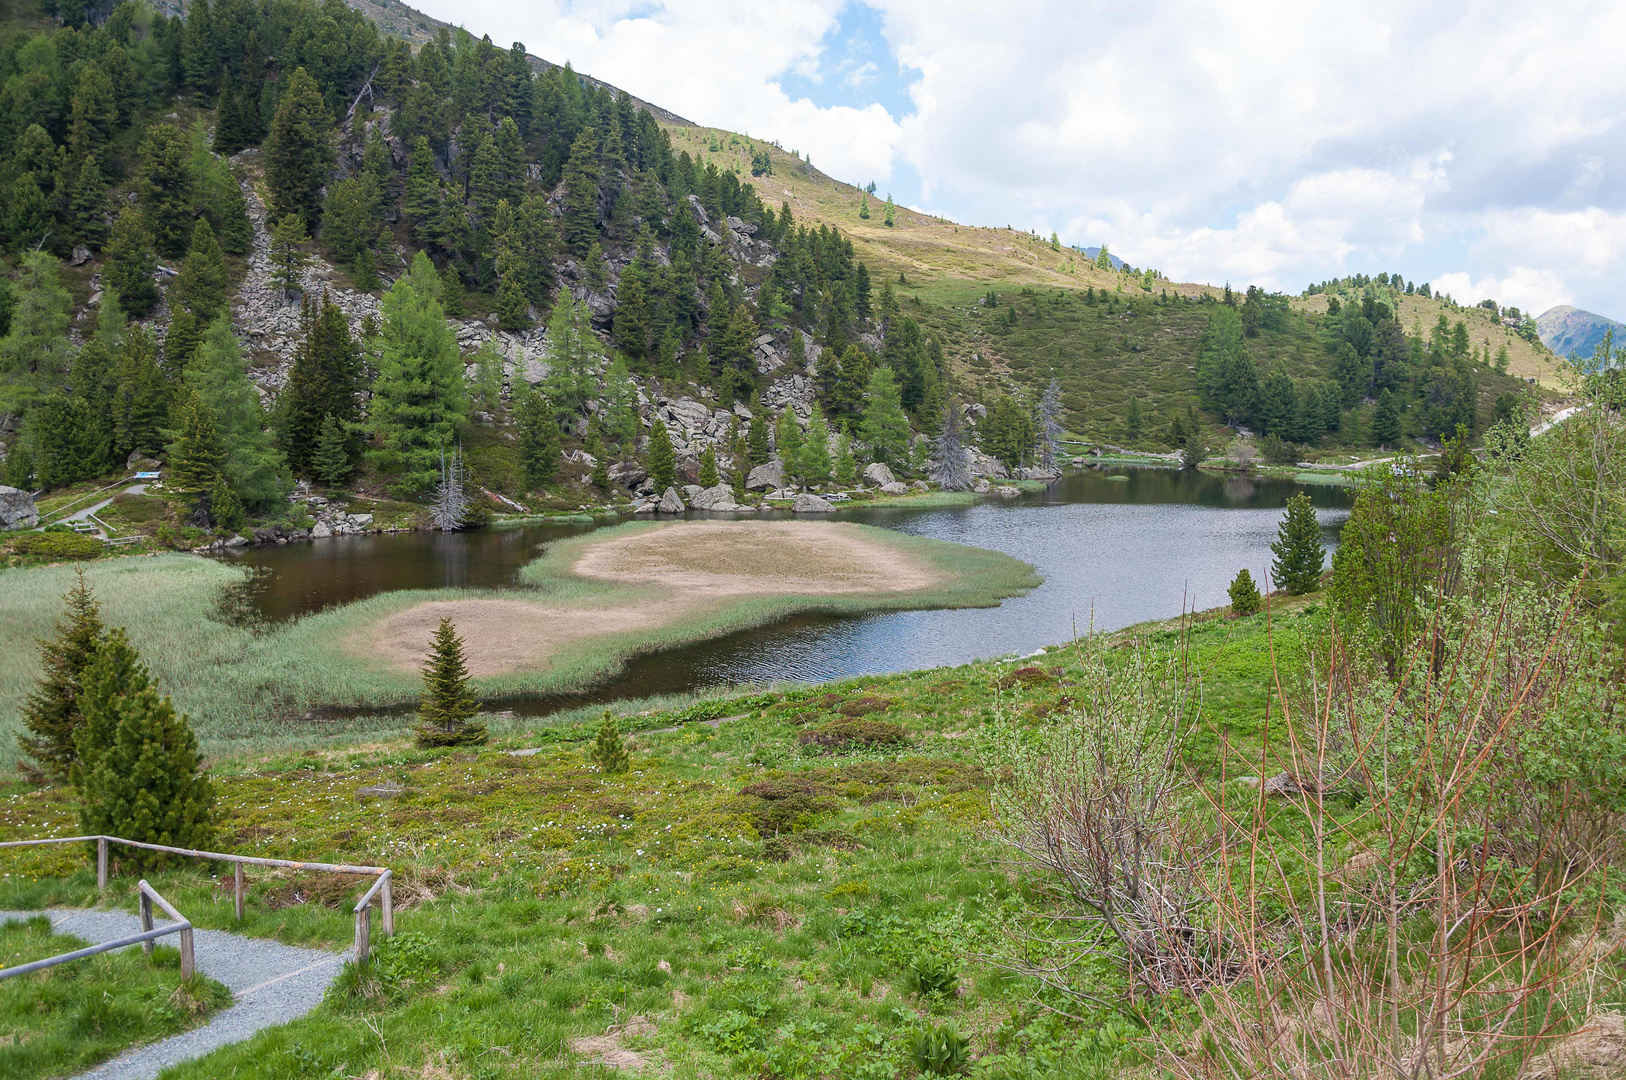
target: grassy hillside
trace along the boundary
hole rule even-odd
[[[767,204],[788,203],[797,219],[840,227],[877,281],[890,281],[909,314],[938,336],[966,394],[976,397],[1008,385],[1036,394],[1053,374],[1062,383],[1069,429],[1087,439],[1128,443],[1125,414],[1131,394],[1141,398],[1145,447],[1167,449],[1158,438],[1173,415],[1197,404],[1194,361],[1208,313],[1194,305],[1168,302],[1220,296],[1223,290],[1209,285],[1158,280],[1149,292],[1141,277],[1097,268],[1085,258],[1028,232],[958,224],[898,207],[892,228],[883,220],[884,189],[869,198],[870,218],[859,218],[864,191],[834,179],[795,155],[760,140],[715,128],[667,126],[674,147],[751,182]],[[1486,369],[1480,385],[1481,409],[1487,413],[1494,398],[1535,378],[1543,389],[1563,390],[1559,360],[1501,325],[1486,310],[1454,308],[1437,298],[1401,296],[1399,318],[1408,333],[1425,334],[1441,314],[1466,322],[1474,349],[1509,350],[1507,377]],[[1317,337],[1327,298],[1319,296],[1291,301],[1299,316],[1285,333],[1264,333],[1248,343],[1261,374],[1278,367],[1298,379],[1330,378],[1332,359]],[[1007,330],[992,321],[1005,311],[980,304],[991,288],[1002,305],[1015,301],[1019,325]],[[751,176],[752,155],[766,151],[774,167],[768,175]],[[1111,305],[1086,306],[1077,295],[1089,289],[1110,294]]]

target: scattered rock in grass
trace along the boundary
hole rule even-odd
[[[357,802],[365,802],[368,798],[387,799],[397,798],[403,794],[406,789],[400,784],[393,781],[388,781],[379,784],[366,786],[357,790],[356,795]]]
[[[792,502],[791,509],[793,513],[803,514],[810,513],[832,513],[836,510],[833,505],[819,496],[808,493],[802,493],[796,495]]]

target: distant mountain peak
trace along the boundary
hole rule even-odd
[[[1614,331],[1616,342],[1626,345],[1626,325],[1610,318],[1567,305],[1551,307],[1536,318],[1537,330],[1542,341],[1555,355],[1565,358],[1586,358],[1591,356],[1606,333]]]

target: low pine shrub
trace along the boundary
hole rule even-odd
[[[890,748],[901,746],[907,742],[907,731],[901,724],[887,721],[842,718],[831,721],[815,729],[798,734],[797,741],[801,746],[821,752],[838,752],[859,749]]]

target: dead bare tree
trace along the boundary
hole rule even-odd
[[[465,473],[460,446],[457,446],[449,461],[443,449],[440,459],[440,478],[430,510],[431,527],[440,531],[455,531],[463,526],[468,517],[468,504],[465,492]]]

